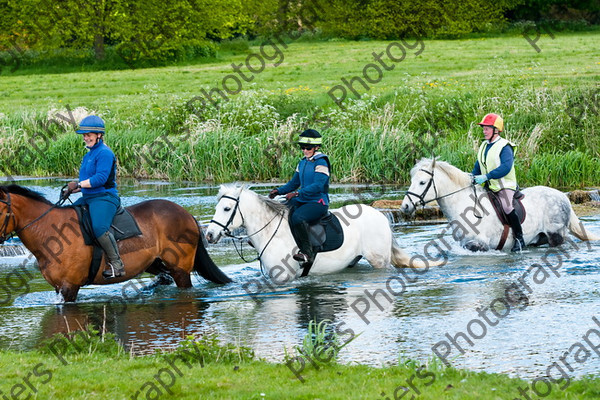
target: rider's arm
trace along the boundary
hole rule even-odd
[[[329,168],[327,162],[322,158],[316,161],[314,181],[311,184],[301,188],[298,194],[310,197],[315,196],[321,194],[325,192],[325,188],[329,180]]]
[[[283,195],[284,195],[293,191],[300,187],[300,180],[299,175],[298,168],[297,168],[293,176],[289,182],[282,186],[278,188],[277,187],[278,194]]]
[[[487,176],[490,179],[499,179],[507,175],[510,171],[513,165],[514,159],[514,155],[512,147],[510,145],[506,145],[502,150],[500,154],[500,166],[493,170],[488,173]]]
[[[474,167],[471,173],[473,176],[480,175],[481,173],[480,165],[478,160],[476,160],[474,166]]]

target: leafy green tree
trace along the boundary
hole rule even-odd
[[[367,37],[381,39],[392,39],[407,36],[450,36],[468,33],[481,28],[490,23],[504,20],[503,12],[515,4],[515,0],[503,0],[492,2],[485,0],[423,0],[418,2],[410,0],[331,0],[321,25],[323,30],[332,34],[352,38]]]
[[[589,23],[596,24],[600,23],[600,1],[596,0],[520,0],[518,5],[507,12],[507,17],[513,20],[526,20],[539,21],[545,19],[580,19],[588,21]]]

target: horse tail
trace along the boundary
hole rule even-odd
[[[194,270],[204,278],[214,283],[223,284],[233,282],[230,278],[218,268],[209,255],[204,244],[202,228],[198,225],[199,236],[193,266]]]
[[[412,258],[398,246],[394,239],[392,239],[391,256],[391,262],[393,266],[399,268],[403,267],[420,268],[427,268],[430,266],[436,266],[441,264],[441,263],[425,260],[421,257],[416,257]]]
[[[600,237],[589,232],[585,228],[571,207],[570,217],[568,227],[571,233],[579,239],[586,241],[596,240],[600,240]]]

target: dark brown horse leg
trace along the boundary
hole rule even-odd
[[[178,288],[188,288],[192,287],[192,284],[190,274],[182,270],[183,269],[176,268],[170,275],[174,280]]]
[[[182,270],[176,270],[172,275],[173,278],[178,288],[191,288],[192,286],[191,278],[190,274]]]
[[[76,299],[80,286],[76,285],[67,284],[63,284],[60,289],[60,292],[65,302],[74,302]]]

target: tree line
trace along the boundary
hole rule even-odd
[[[325,36],[348,38],[396,39],[409,36],[452,37],[488,30],[493,26],[511,21],[526,19],[535,21],[566,18],[592,24],[600,23],[600,3],[596,0],[373,0],[175,0],[160,2],[138,0],[0,0],[0,52],[4,52],[4,59],[11,53],[28,52],[30,57],[42,57],[60,49],[63,58],[81,57],[99,61],[118,56],[125,61],[190,59],[214,55],[217,42],[242,36],[250,38],[294,31],[318,32]]]

